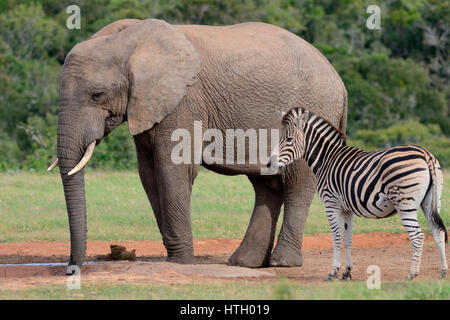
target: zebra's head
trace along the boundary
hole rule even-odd
[[[283,115],[282,113],[282,127],[280,131],[280,135],[278,159],[278,166],[281,167],[287,166],[296,160],[302,157],[305,149],[305,136],[304,129],[309,117],[309,111],[301,108],[295,108]]]

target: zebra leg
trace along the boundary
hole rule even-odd
[[[413,252],[410,272],[406,279],[414,279],[419,273],[424,240],[424,235],[417,220],[417,213],[419,204],[415,198],[410,195],[406,195],[402,189],[397,186],[393,186],[388,191],[388,198],[393,204],[411,241]]]
[[[342,214],[344,225],[344,245],[346,260],[346,267],[344,272],[342,276],[342,280],[351,280],[352,261],[351,259],[352,237],[353,217],[355,216],[351,213],[347,212],[343,214]]]
[[[341,216],[342,210],[335,207],[331,207],[327,206],[326,211],[327,218],[330,225],[332,235],[333,249],[333,264],[332,269],[326,280],[326,281],[337,280],[338,276],[337,274],[340,268],[341,264],[340,258],[341,238]]]
[[[431,228],[434,240],[438,248],[440,259],[440,278],[442,279],[446,279],[448,270],[448,266],[446,258],[445,245],[445,233],[437,228],[433,225],[433,228],[431,223],[429,223]]]
[[[410,280],[416,277],[419,273],[420,269],[420,265],[423,247],[424,241],[424,235],[418,223],[417,218],[417,210],[409,212],[396,209],[399,213],[402,223],[408,234],[412,244],[413,253],[412,257],[412,261],[411,265],[410,272],[406,279]]]
[[[439,227],[435,224],[437,223],[433,223],[432,212],[432,207],[433,189],[431,188],[426,195],[421,205],[423,212],[427,219],[430,229],[432,232],[434,240],[438,248],[440,260],[440,278],[445,279],[447,275],[448,267],[446,258],[445,245],[445,232],[439,229]],[[437,197],[438,201],[437,206],[437,211],[440,212],[440,199],[441,193],[439,189]]]

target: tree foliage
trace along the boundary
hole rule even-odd
[[[352,139],[348,140],[348,144],[354,146],[367,150],[373,150],[407,144],[420,145],[424,147],[439,159],[441,166],[450,166],[450,138],[444,135],[438,125],[434,124],[426,125],[413,119],[403,120],[385,129],[361,129],[356,131]]]
[[[60,70],[66,54],[76,43],[85,39],[110,22],[124,18],[159,18],[175,24],[192,24],[225,25],[249,21],[260,21],[277,25],[297,34],[317,47],[331,62],[345,83],[349,96],[348,136],[357,145],[372,149],[400,143],[416,143],[428,148],[438,156],[442,164],[450,165],[450,127],[449,110],[450,90],[449,86],[450,66],[448,58],[450,2],[438,0],[398,0],[377,2],[381,9],[381,30],[369,30],[366,25],[368,1],[362,0],[99,0],[74,0],[69,3],[81,7],[81,30],[66,29],[67,3],[56,0],[2,0],[0,4],[0,118],[0,170],[29,169],[42,170],[48,165],[55,153],[58,106],[58,82]],[[98,147],[90,165],[94,167],[124,169],[137,166],[133,143],[125,124],[112,132]]]

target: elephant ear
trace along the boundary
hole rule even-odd
[[[116,21],[107,25],[91,36],[89,39],[97,38],[97,37],[110,35],[115,34],[125,29],[134,24],[142,21],[143,20],[135,19],[123,19]]]
[[[128,29],[135,29],[138,34],[134,50],[129,59],[129,68],[130,84],[127,117],[130,133],[136,135],[151,128],[175,110],[186,93],[186,87],[195,83],[197,74],[201,71],[201,56],[182,31],[160,20],[148,19]]]

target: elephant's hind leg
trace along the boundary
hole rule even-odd
[[[316,186],[316,180],[312,172],[307,166],[305,162],[301,161],[298,167],[293,166],[285,170],[293,172],[287,172],[286,175],[284,189],[284,212],[283,223],[278,238],[277,245],[272,254],[270,260],[270,266],[275,267],[287,267],[302,266],[303,260],[301,250],[303,237],[303,233],[308,211],[314,195]]]
[[[248,267],[262,267],[268,265],[273,245],[275,235],[275,231],[278,218],[283,201],[283,196],[281,190],[277,190],[273,186],[269,185],[270,180],[266,178],[249,176],[255,192],[255,204],[248,228],[242,242],[239,247],[228,260],[229,265]],[[276,177],[271,179],[277,179]]]

